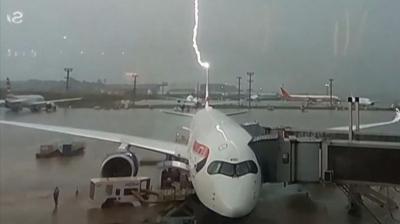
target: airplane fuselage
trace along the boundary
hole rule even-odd
[[[245,216],[251,212],[256,205],[262,184],[261,177],[261,171],[254,153],[248,145],[252,137],[241,126],[224,114],[211,108],[207,108],[197,112],[192,120],[191,129],[191,135],[189,141],[189,157],[190,177],[197,195],[201,202],[210,209],[221,215],[232,218]]]
[[[283,88],[279,88],[281,89],[281,96],[283,100],[292,101],[297,101],[316,102],[330,102],[331,100],[335,103],[339,103],[340,102],[340,98],[337,96],[331,95],[333,96],[327,95],[310,95],[306,94],[302,95],[298,94],[291,94]]]
[[[375,102],[368,98],[360,97],[359,100],[360,105],[368,106],[372,106],[376,103]]]
[[[36,102],[40,102],[44,101],[44,97],[40,95],[8,95],[5,100],[5,107],[10,109],[13,110],[19,110],[23,108],[23,107],[27,107],[31,108],[34,103]]]
[[[292,101],[306,101],[323,102],[330,102],[331,98],[329,95],[291,95],[288,97],[284,97],[285,100]],[[332,100],[335,102],[337,102],[341,100],[336,96],[332,96]]]

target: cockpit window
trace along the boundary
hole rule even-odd
[[[252,173],[257,173],[258,171],[257,165],[252,161],[247,161],[247,163],[249,167],[249,172]]]
[[[254,173],[255,175],[258,171],[257,165],[253,162],[255,161],[248,160],[240,163],[235,164],[222,161],[213,161],[208,167],[207,171],[210,175],[219,174],[232,177],[237,176],[237,177],[245,175],[249,173]]]
[[[212,162],[209,166],[207,170],[208,173],[211,174],[217,174],[219,171],[221,167],[222,163],[220,162]]]
[[[236,172],[237,176],[241,176],[247,173],[249,173],[249,166],[247,162],[243,163],[240,163],[236,165]]]
[[[235,169],[234,164],[226,163],[222,163],[222,165],[219,171],[219,173],[223,174],[227,176],[233,176],[235,173]]]

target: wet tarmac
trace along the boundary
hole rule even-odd
[[[151,223],[155,221],[156,215],[165,205],[138,208],[122,207],[103,210],[92,204],[88,195],[89,179],[98,176],[101,160],[117,148],[115,144],[79,138],[73,138],[61,135],[19,128],[0,126],[0,223]],[[285,188],[280,184],[265,184],[258,204],[254,211],[246,217],[234,220],[222,218],[210,211],[193,199],[191,204],[194,208],[199,223],[377,223],[370,213],[364,210],[359,218],[347,214],[347,200],[343,193],[335,186],[313,185],[290,185]],[[1,119],[62,125],[111,131],[167,140],[174,140],[176,129],[183,125],[187,125],[187,120],[163,114],[156,110],[100,111],[79,109],[77,110],[60,110],[55,113],[32,114],[26,111],[16,115],[0,111]],[[326,112],[322,111],[303,113],[296,111],[267,112],[259,110],[246,115],[235,117],[239,122],[257,120],[265,124],[279,124],[311,128],[321,128],[339,123],[343,125],[347,117],[345,112]],[[78,140],[87,142],[87,148],[84,155],[70,158],[54,158],[46,160],[36,160],[34,156],[41,144],[51,143],[61,139]],[[388,211],[370,202],[368,205],[383,223],[396,223]],[[140,169],[139,175],[151,177],[153,187],[159,185],[159,171],[156,167],[145,166]],[[364,112],[364,120],[371,121],[390,120],[393,114],[389,112]],[[60,207],[55,211],[52,195],[55,186],[60,186]],[[139,151],[139,157],[143,159],[152,159],[163,158],[156,154]],[[400,133],[398,125],[377,130],[381,132]],[[74,197],[76,186],[80,192],[78,198]],[[393,215],[400,218],[400,214],[397,210]]]
[[[250,215],[239,219],[230,219],[224,218],[210,211],[199,203],[194,196],[188,199],[196,217],[198,223],[268,223],[275,224],[294,223],[298,224],[339,223],[357,224],[362,223],[378,223],[367,210],[362,210],[360,216],[352,216],[347,214],[347,199],[339,189],[332,185],[328,186],[318,185],[295,185],[284,187],[279,184],[270,185],[266,184],[263,189],[262,195],[256,208]],[[100,209],[89,200],[87,190],[84,189],[77,198],[73,191],[60,191],[60,206],[55,210],[51,191],[43,192],[33,192],[12,196],[2,195],[0,207],[0,223],[57,223],[61,224],[74,223],[84,223],[93,224],[102,223],[106,224],[115,223],[125,224],[132,223],[156,223],[159,219],[159,214],[168,204],[161,204],[152,206],[136,207],[121,206],[104,209]],[[373,204],[367,203],[371,208],[373,212],[382,223],[398,223],[390,215],[388,211]],[[400,218],[400,211],[395,211],[393,215]]]

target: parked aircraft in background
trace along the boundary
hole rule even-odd
[[[43,96],[39,95],[16,95],[11,93],[11,85],[10,80],[8,77],[6,81],[7,89],[7,94],[5,99],[0,101],[0,105],[1,105],[15,112],[22,110],[24,108],[29,108],[32,112],[36,112],[41,111],[43,107],[48,111],[52,111],[56,110],[56,103],[76,101],[83,99],[81,98],[70,98],[50,100],[45,100]]]
[[[252,101],[264,101],[275,100],[279,100],[280,98],[279,94],[277,93],[256,93],[258,94],[254,94],[250,96],[250,100]],[[245,100],[249,100],[248,98],[245,98]]]
[[[177,99],[177,103],[180,104],[184,104],[188,106],[196,107],[200,107],[203,103],[203,100],[200,98],[195,97],[191,95],[189,95],[184,99]]]
[[[190,127],[185,128],[190,134],[186,145],[130,135],[95,130],[91,130],[68,127],[0,120],[0,124],[4,124],[84,137],[112,142],[120,144],[118,152],[107,157],[103,162],[101,168],[102,177],[129,176],[135,176],[139,168],[138,159],[130,149],[137,148],[165,154],[178,159],[166,164],[170,166],[188,171],[190,180],[199,199],[206,207],[223,216],[234,218],[246,216],[254,209],[257,203],[263,181],[261,173],[268,171],[262,169],[257,159],[256,153],[252,148],[252,136],[243,127],[223,113],[211,107],[208,102],[209,96],[207,86],[206,91],[204,108],[193,114],[183,112],[178,114],[192,118]]]
[[[329,95],[310,95],[290,94],[288,91],[281,87],[280,89],[281,91],[281,95],[282,99],[289,101],[300,101],[310,103],[326,102],[330,102],[331,98],[331,96]],[[336,104],[340,102],[340,98],[337,96],[332,96],[332,100],[334,104]]]
[[[370,100],[372,99],[361,97],[359,99],[359,104],[365,106],[372,106],[377,102]]]
[[[191,126],[187,128],[191,133],[187,145],[128,135],[100,131],[39,124],[7,121],[0,121],[1,124],[5,124],[85,137],[118,143],[120,144],[120,149],[125,149],[125,151],[111,156],[104,161],[101,168],[103,177],[110,177],[115,174],[123,176],[133,176],[137,174],[138,166],[136,155],[129,150],[134,147],[164,154],[180,159],[170,164],[172,166],[189,171],[191,181],[199,199],[205,206],[221,215],[232,218],[245,216],[253,210],[257,203],[262,183],[261,170],[254,152],[249,146],[252,136],[236,122],[223,113],[209,106],[208,99],[208,91],[206,91],[205,106],[194,114],[182,113],[192,118]]]

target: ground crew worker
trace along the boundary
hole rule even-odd
[[[57,186],[54,190],[53,195],[54,202],[55,204],[55,208],[59,207],[58,206],[59,191],[59,189]]]
[[[75,193],[75,197],[77,198],[79,194],[79,190],[77,185]]]

